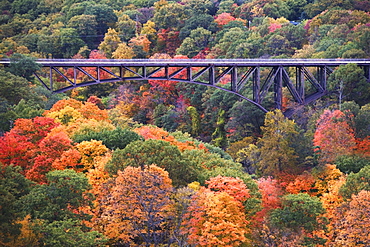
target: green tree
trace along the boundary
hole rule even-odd
[[[213,138],[212,143],[217,147],[223,148],[224,149],[227,147],[228,143],[226,135],[225,126],[225,112],[224,110],[220,110],[218,114],[215,131],[213,132],[212,137]]]
[[[7,131],[9,131],[14,120],[17,118],[15,112],[11,110],[11,106],[8,101],[0,97],[0,133],[2,134]]]
[[[21,219],[25,216],[25,212],[21,209],[21,205],[19,203],[19,199],[23,196],[27,195],[30,191],[32,182],[27,179],[22,175],[20,174],[21,168],[18,166],[5,166],[0,163],[0,245],[4,245],[8,243],[20,233],[20,224],[16,223],[16,221]]]
[[[340,189],[340,193],[344,198],[349,199],[350,199],[352,195],[354,195],[358,194],[361,190],[365,190],[369,191],[370,189],[370,166],[368,165],[364,167],[357,173],[352,173],[348,175],[346,182]]]
[[[307,42],[306,31],[303,24],[295,25],[293,25],[289,23],[285,23],[281,26],[282,27],[277,29],[272,33],[280,35],[286,39],[288,40],[288,51],[291,52],[294,50],[301,49],[306,42]]]
[[[263,135],[257,142],[257,145],[260,153],[259,160],[256,164],[256,167],[261,174],[273,176],[281,172],[293,172],[297,167],[297,159],[298,155],[293,147],[293,143],[297,140],[298,134],[297,127],[294,121],[285,118],[280,110],[276,110],[273,112],[268,112],[265,117],[264,127],[263,125],[261,128]]]
[[[261,131],[260,126],[263,126],[264,116],[265,113],[258,108],[256,106],[245,100],[237,101],[230,110],[229,113],[230,119],[227,123],[226,128],[230,136],[231,141],[238,140],[242,139],[247,136],[261,136]]]
[[[188,112],[190,116],[192,124],[191,125],[191,135],[194,137],[198,136],[198,135],[200,132],[200,118],[199,113],[198,113],[196,108],[192,106],[189,106],[187,109]]]
[[[80,143],[84,141],[99,140],[108,148],[113,150],[118,149],[124,149],[129,143],[142,139],[139,135],[132,131],[118,127],[119,128],[117,128],[113,130],[103,129],[102,131],[98,132],[90,131],[86,133],[76,134],[72,137],[73,141]]]
[[[335,1],[328,0],[325,0],[321,1],[317,1],[309,2],[304,8],[304,9],[307,14],[309,18],[311,18],[317,15],[326,10],[335,9],[335,7],[339,7],[345,9],[351,9],[351,1],[347,0],[333,0]]]
[[[211,31],[209,31],[201,27],[198,28],[194,30],[192,30],[189,37],[185,38],[180,47],[176,50],[177,54],[185,55],[189,57],[190,58],[194,57],[196,55],[205,48],[206,48],[211,38]]]
[[[211,138],[212,134],[215,130],[217,124],[218,114],[220,110],[225,110],[225,119],[229,118],[228,114],[234,103],[238,100],[238,96],[229,93],[225,93],[224,91],[218,89],[207,87],[205,91],[201,96],[202,103],[201,107],[196,109],[204,109],[199,114],[203,115],[201,123],[202,134],[203,138]],[[227,84],[224,86],[226,87],[229,85]]]
[[[213,54],[218,58],[234,58],[235,52],[235,48],[237,48],[240,44],[244,42],[247,37],[247,31],[246,33],[244,26],[243,28],[239,27],[234,27],[226,29],[225,25],[223,29],[227,31],[217,33],[219,34],[218,35],[218,36],[222,34],[221,38],[218,40],[217,44],[216,44],[212,47],[211,52]]]
[[[213,16],[206,14],[198,14],[200,15],[195,15],[186,20],[185,21],[184,25],[180,30],[179,38],[183,40],[190,35],[192,30],[194,30],[198,28],[203,28],[212,32],[216,32],[217,28],[217,26],[214,20]]]
[[[9,72],[15,75],[23,77],[27,79],[27,80],[31,80],[31,78],[33,75],[33,73],[40,69],[40,65],[39,65],[35,62],[35,58],[26,55],[20,54],[13,54],[10,59],[10,65],[8,69]]]
[[[185,12],[188,12],[189,15],[198,16],[196,15],[207,14],[212,14],[212,9],[214,5],[214,3],[210,0],[182,0],[181,2],[185,4]]]
[[[216,14],[218,15],[224,13],[230,13],[230,15],[233,11],[233,9],[234,1],[232,0],[224,0],[219,3],[218,9]]]
[[[2,132],[9,131],[13,125],[14,121],[19,118],[25,118],[29,119],[34,117],[41,116],[44,111],[43,108],[44,104],[41,105],[36,103],[32,100],[27,100],[22,99],[15,105],[10,105],[8,101],[0,97],[0,133]]]
[[[370,37],[370,28],[366,25],[362,25],[349,35],[349,39],[353,41],[356,45],[358,49],[360,49],[365,52],[366,56],[369,56],[370,53],[370,49],[368,45],[368,41]]]
[[[269,217],[272,225],[277,228],[282,230],[285,235],[294,233],[299,234],[310,235],[315,230],[320,230],[324,227],[322,223],[324,219],[319,216],[325,212],[325,211],[320,200],[316,197],[313,197],[307,194],[303,193],[297,194],[291,194],[287,195],[282,198],[282,207],[273,210]],[[311,242],[317,240],[322,243],[323,239],[311,238]],[[305,241],[310,241],[310,237],[306,237]]]
[[[173,106],[165,106],[164,104],[160,104],[154,109],[153,113],[154,123],[157,127],[163,128],[167,131],[171,132],[176,131],[176,130],[179,125],[178,121],[179,117]]]
[[[98,48],[101,50],[106,54],[108,58],[110,58],[112,57],[112,53],[117,49],[119,44],[122,42],[119,36],[117,31],[115,29],[109,28],[107,32],[104,37],[104,41],[100,43],[100,44]]]
[[[340,171],[347,174],[353,173],[357,173],[363,168],[370,165],[370,159],[368,158],[354,154],[352,155],[346,155],[340,156],[336,159],[335,164]]]
[[[39,244],[43,246],[51,247],[56,246],[77,246],[81,247],[100,246],[105,246],[107,239],[100,233],[96,231],[86,231],[85,227],[80,225],[82,224],[79,221],[67,218],[67,219],[60,221],[54,221],[47,224],[35,225],[33,228],[34,231],[41,233],[44,237],[39,240]]]
[[[22,198],[25,208],[31,215],[33,219],[39,219],[50,223],[54,221],[61,221],[67,218],[77,220],[88,219],[88,216],[78,210],[80,206],[89,204],[88,195],[83,195],[90,187],[87,179],[84,174],[75,172],[74,170],[55,170],[46,174],[48,184],[39,185],[35,186],[28,195]]]
[[[97,30],[98,24],[94,15],[88,15],[83,14],[79,15],[76,15],[69,19],[67,26],[68,27],[76,29],[80,38],[81,39],[85,42],[90,49],[96,48],[97,36]]]
[[[117,23],[117,27],[119,31],[119,33],[123,40],[127,42],[129,40],[133,37],[138,33],[137,26],[138,23],[137,23],[133,20],[127,15],[120,12],[116,13],[119,14]]]
[[[59,51],[61,51],[60,42],[60,32],[59,30],[60,26],[57,26],[58,30],[48,31],[50,30],[44,30],[39,34],[39,38],[37,40],[37,52],[41,54],[43,56],[47,58],[57,57],[58,58],[63,57],[63,54]]]
[[[330,77],[330,79],[335,86],[332,90],[334,90],[338,93],[339,101],[349,100],[353,100],[361,106],[368,102],[370,98],[370,86],[367,82],[362,69],[355,64],[351,63],[346,65],[340,65],[334,72]]]
[[[85,10],[83,14],[87,15],[91,15],[95,16],[96,22],[98,23],[97,30],[97,34],[99,35],[103,35],[107,32],[108,28],[112,26],[117,20],[117,18],[113,11],[112,7],[106,4],[96,4],[89,1],[86,2],[90,4]]]
[[[355,118],[355,123],[356,137],[362,139],[368,136],[370,136],[370,104],[365,104],[367,105],[362,106],[359,111]]]
[[[284,54],[290,54],[288,53],[293,51],[291,50],[289,50],[290,45],[288,39],[278,34],[275,34],[271,36],[270,37],[266,42],[267,53],[271,56],[278,56]]]
[[[16,1],[12,1],[12,5],[11,10],[12,13],[22,14],[26,14],[28,13],[33,14],[33,11],[37,10],[38,5],[39,1],[35,0],[14,0]]]
[[[27,101],[23,99],[21,99],[18,103],[18,104],[13,106],[12,109],[16,115],[17,117],[15,118],[25,118],[29,119],[34,118],[38,116],[41,116],[44,111],[41,107],[41,106],[31,101]]]
[[[275,1],[274,1],[266,3],[262,8],[264,13],[268,16],[274,18],[284,17],[288,18],[290,16],[291,12],[290,8],[287,1],[279,0]]]
[[[113,175],[117,174],[117,170],[122,170],[128,166],[139,167],[145,167],[149,164],[154,164],[166,170],[173,182],[174,186],[185,185],[196,180],[197,176],[197,172],[193,164],[184,158],[178,148],[169,144],[170,143],[160,140],[156,140],[151,139],[144,141],[140,140],[130,143],[123,149],[116,149],[113,153],[111,162],[106,167],[110,174]]]
[[[17,104],[23,99],[27,100],[36,99],[35,95],[29,85],[28,81],[20,76],[18,76],[4,70],[5,69],[0,69],[0,98],[1,98],[7,101],[10,105],[14,105]]]
[[[304,8],[307,3],[307,0],[289,0],[285,2],[290,9],[289,15],[285,17],[290,20],[301,20],[306,18],[304,11]]]
[[[60,31],[60,41],[61,51],[60,51],[63,55],[64,58],[70,58],[74,55],[77,54],[81,47],[83,47],[85,44],[83,40],[79,38],[79,36],[77,30],[73,28],[62,28]]]
[[[94,16],[96,24],[97,22],[96,31],[97,35],[104,35],[109,27],[113,26],[117,20],[117,16],[115,15],[111,6],[103,3],[97,3],[89,1],[83,1],[81,2],[80,1],[76,2],[67,4],[63,7],[62,11],[66,16],[66,20],[70,20],[72,17],[82,15]],[[88,18],[91,19],[91,17]]]
[[[33,187],[29,194],[25,195],[21,200],[25,211],[30,214],[33,222],[37,222],[34,229],[37,233],[41,233],[41,244],[48,246],[95,246],[103,243],[104,239],[100,233],[90,230],[83,222],[83,220],[90,220],[90,216],[80,211],[80,207],[91,205],[91,195],[85,192],[92,188],[84,174],[75,172],[74,170],[56,170],[50,172],[46,175],[47,179],[47,184],[39,185]]]
[[[185,20],[189,18],[188,17],[185,12],[185,7],[179,3],[175,2],[171,3],[169,3],[160,7],[155,13],[153,19],[153,20],[158,28],[163,29],[167,29],[171,28],[175,30],[179,30],[183,27]]]

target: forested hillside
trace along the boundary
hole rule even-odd
[[[9,67],[0,67],[0,246],[365,246],[369,246],[370,206],[370,84],[363,69],[355,64],[336,67],[328,79],[330,93],[312,104],[298,107],[293,116],[288,119],[278,110],[274,110],[273,96],[267,95],[267,109],[272,111],[265,113],[249,102],[215,88],[166,80],[128,81],[101,84],[74,89],[62,94],[51,94],[32,75],[40,67],[33,61],[37,58],[100,59],[150,59],[317,58],[353,58],[370,59],[370,0],[321,1],[291,0],[184,0],[180,1],[152,0],[105,0],[89,1],[67,0],[0,0],[0,57],[14,61]],[[284,108],[294,104],[284,88]],[[86,75],[76,78],[80,83],[88,80]],[[219,84],[230,84],[227,76]],[[269,72],[262,70],[261,77],[266,78]],[[64,83],[62,78],[56,77],[56,83]]]

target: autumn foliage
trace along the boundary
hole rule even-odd
[[[102,222],[105,226],[104,232],[112,239],[116,239],[116,241],[123,241],[126,243],[134,244],[135,238],[140,237],[145,244],[157,244],[162,242],[168,233],[169,221],[171,220],[172,214],[170,210],[172,204],[170,197],[173,188],[167,172],[154,165],[152,165],[144,169],[140,168],[128,167],[123,171],[119,171],[117,176],[114,180],[113,184],[109,193],[106,197],[105,203],[101,217]]]
[[[145,126],[138,128],[134,129],[135,132],[141,135],[145,139],[149,139],[162,140],[170,143],[170,144],[178,147],[180,151],[196,149],[202,149],[206,151],[207,151],[207,149],[203,143],[197,144],[195,142],[191,141],[187,141],[183,142],[176,140],[174,136],[171,135],[166,131],[160,128],[156,127],[146,126]]]
[[[333,163],[338,156],[352,153],[355,147],[354,131],[346,121],[344,113],[338,110],[330,111],[326,109],[321,116],[317,123],[317,128],[315,133],[313,142],[315,146],[320,153],[320,161],[324,163]]]
[[[319,246],[367,244],[367,233],[362,223],[367,224],[368,219],[365,208],[368,203],[368,165],[355,174],[346,175],[334,164],[337,156],[345,154],[358,155],[366,161],[368,138],[354,140],[354,131],[343,113],[339,111],[325,111],[318,120],[312,142],[320,152],[319,163],[308,169],[293,169],[298,162],[298,154],[292,142],[297,139],[298,131],[294,121],[288,120],[278,111],[267,114],[262,138],[250,138],[249,147],[233,145],[233,155],[261,172],[258,177],[253,178],[245,173],[241,164],[235,162],[222,150],[179,132],[172,133],[156,126],[136,125],[126,114],[124,124],[120,119],[123,105],[119,104],[108,113],[99,98],[93,97],[86,102],[69,99],[61,100],[44,113],[44,117],[17,120],[11,130],[0,137],[0,162],[10,169],[14,165],[18,167],[19,175],[38,184],[33,192],[35,196],[26,197],[32,208],[41,207],[41,200],[46,203],[43,207],[50,207],[49,212],[59,211],[56,203],[42,199],[43,190],[52,191],[50,176],[63,177],[58,183],[65,183],[77,188],[83,179],[84,189],[73,207],[66,206],[66,215],[73,218],[58,222],[68,228],[73,224],[79,226],[72,232],[63,232],[66,242],[75,237],[87,241],[91,233],[104,237],[94,238],[109,245],[150,246],[169,244],[204,246],[246,246],[250,245],[265,246],[300,246],[310,242]],[[35,212],[31,218],[18,216],[12,221],[22,223],[19,237],[29,235],[31,242],[42,238],[36,225],[41,218],[49,215]],[[56,228],[43,222],[43,231],[54,232]],[[19,238],[14,237],[12,241],[18,242]],[[63,193],[63,187],[57,188]]]
[[[213,59],[224,62],[230,59],[293,59],[354,59],[370,60],[370,0],[337,1],[259,0],[139,0],[121,1],[1,0],[0,58],[5,65],[0,67],[0,246],[12,247],[29,246],[196,246],[327,247],[352,246],[369,247],[370,135],[370,96],[369,67],[354,63],[334,67],[287,67],[225,66],[191,67],[202,60]],[[101,66],[101,59],[145,60],[152,65],[162,58],[178,64],[174,66],[123,65],[117,67]],[[37,59],[75,59],[76,66],[39,67]],[[83,58],[99,66],[77,66]],[[66,87],[74,89],[60,93],[51,93],[48,89],[59,92]],[[258,104],[269,112],[261,111]]]
[[[184,227],[189,235],[188,238],[190,243],[201,246],[213,246],[217,245],[224,246],[237,246],[248,241],[245,235],[248,233],[247,222],[242,208],[240,208],[240,204],[230,195],[226,192],[214,192],[205,188],[201,188],[193,198],[193,202],[189,207],[188,221],[185,220]]]

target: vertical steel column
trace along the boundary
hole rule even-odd
[[[260,94],[261,85],[260,84],[260,66],[256,66],[254,71],[253,74],[253,99],[256,103],[260,104],[261,103]]]
[[[73,66],[73,71],[74,79],[73,77],[74,82],[73,80],[74,85],[72,86],[76,86],[77,82],[77,73],[76,66]]]
[[[142,74],[143,78],[147,78],[147,67],[146,66],[142,66],[141,68],[142,70]]]
[[[119,66],[119,74],[120,78],[123,78],[124,77],[123,66],[121,66],[123,65]]]
[[[327,90],[327,77],[326,70],[327,70],[326,66],[322,67],[318,67],[318,77],[319,83],[322,87],[325,93]]]
[[[296,87],[298,91],[298,93],[301,98],[304,104],[305,100],[305,85],[304,74],[303,70],[301,66],[297,66],[299,67],[296,67]]]
[[[53,92],[53,85],[52,70],[52,66],[50,66],[49,69],[49,74],[50,88],[51,92]]]
[[[188,81],[192,81],[192,66],[187,66],[186,71],[187,75],[187,79]]]
[[[237,92],[237,84],[238,80],[237,67],[235,66],[233,66],[231,72],[231,89],[233,92]]]
[[[283,82],[282,84],[283,78],[283,73],[282,75],[283,69],[282,65],[277,68],[278,70],[276,74],[276,76],[274,79],[274,93],[275,99],[276,109],[282,109],[282,88]]]
[[[209,79],[210,85],[215,85],[215,67],[212,65],[210,65],[209,70]]]

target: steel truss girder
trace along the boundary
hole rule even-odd
[[[113,67],[95,66],[46,66],[49,68],[48,73],[49,83],[44,82],[40,73],[35,73],[37,79],[49,90],[53,93],[61,93],[79,87],[110,82],[145,80],[169,80],[192,83],[214,87],[235,94],[245,99],[254,104],[267,113],[267,110],[262,105],[268,93],[273,89],[275,104],[275,108],[282,109],[282,88],[287,87],[293,100],[299,104],[304,105],[311,102],[316,99],[321,97],[327,93],[326,81],[332,70],[326,66],[321,66],[316,68],[318,72],[314,75],[308,67],[300,66],[296,66],[295,76],[292,77],[287,69],[292,68],[279,65],[266,67],[262,66],[217,66],[211,64],[200,66],[196,65],[178,66],[171,66],[167,65],[161,66],[117,66]],[[64,79],[70,85],[60,88],[54,88],[55,82],[55,73]],[[310,95],[306,95],[305,88],[305,82],[309,82],[317,91]],[[218,83],[227,76],[229,76],[230,82],[230,88],[225,88]],[[78,82],[79,73],[86,75],[90,81]],[[246,98],[242,93],[248,90],[252,92],[253,99]],[[263,81],[261,78],[261,70],[270,70],[267,76]],[[111,78],[102,78],[102,72],[108,74]],[[68,74],[66,71],[72,68],[73,75],[70,79],[71,70]],[[88,71],[87,68],[94,68],[94,74]]]
[[[254,104],[266,112],[267,110],[263,105],[270,91],[274,94],[275,108],[282,109],[282,88],[287,88],[291,98],[299,105],[305,105],[327,94],[327,79],[333,68],[343,64],[355,63],[364,69],[365,75],[370,83],[370,60],[320,59],[282,59],[278,60],[266,59],[250,60],[246,59],[226,60],[149,60],[145,59],[141,60],[55,60],[41,59],[36,62],[48,70],[35,73],[36,78],[49,90],[53,93],[61,93],[79,87],[109,82],[129,81],[168,80],[191,83],[214,87],[234,94]],[[67,84],[59,88],[55,87],[61,83],[55,83],[58,78],[64,80]],[[226,79],[230,82],[227,88],[219,83]],[[6,67],[10,62],[6,60],[0,60]],[[78,79],[81,74],[85,76],[84,82]],[[251,98],[244,95],[249,94]],[[286,110],[286,115],[290,114]]]

